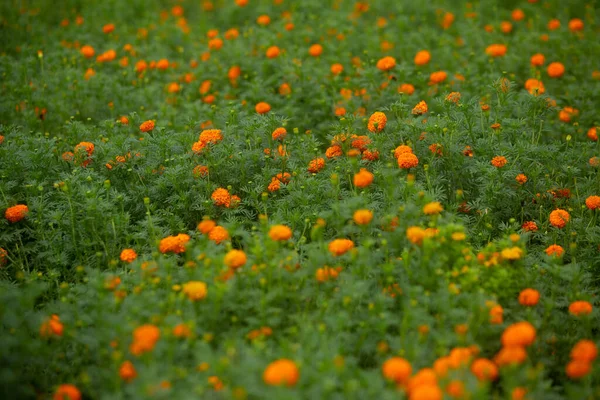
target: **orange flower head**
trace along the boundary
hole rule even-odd
[[[223,140],[223,136],[220,129],[208,129],[202,131],[199,136],[199,140],[201,143],[208,144],[208,143],[215,144]]]
[[[587,136],[590,140],[594,141],[598,141],[597,127],[591,127],[587,132]],[[1,141],[0,143],[1,145]]]
[[[162,239],[159,244],[159,251],[164,254],[168,253],[172,253],[179,254],[185,252],[185,247],[187,243],[188,243],[190,239],[189,235],[185,234],[179,234],[175,236],[170,236]]]
[[[554,62],[550,64],[549,64],[547,68],[547,72],[550,78],[558,78],[562,77],[565,71],[565,68],[563,64],[559,62]]]
[[[211,197],[213,201],[216,206],[221,206],[228,207],[230,206],[231,196],[228,190],[223,188],[218,188],[212,193]]]
[[[331,254],[335,256],[340,256],[344,254],[354,248],[354,244],[352,240],[346,239],[335,239],[329,243],[328,248]]]
[[[426,215],[436,215],[440,214],[443,210],[443,207],[440,202],[430,202],[423,207],[423,213]]]
[[[491,160],[491,164],[495,167],[497,168],[501,168],[505,166],[507,163],[507,159],[503,156],[496,156]]]
[[[598,350],[596,345],[592,340],[582,339],[573,347],[570,356],[572,360],[582,361],[590,363],[594,361],[598,354]]]
[[[415,88],[412,84],[406,83],[404,83],[398,87],[398,93],[402,93],[410,96],[411,95],[414,93],[415,89]]]
[[[444,71],[437,71],[430,74],[429,84],[438,84],[444,82],[447,78],[447,73]]]
[[[268,113],[271,109],[271,107],[268,103],[264,102],[258,102],[255,107],[255,111],[260,114],[264,114]]]
[[[575,32],[582,31],[584,27],[584,24],[582,20],[578,18],[575,18],[570,20],[568,25],[569,29],[571,32]]]
[[[524,306],[529,306],[529,307],[537,305],[539,301],[540,295],[540,294],[537,290],[529,288],[527,288],[520,292],[518,299],[520,304]]]
[[[382,366],[382,373],[385,378],[398,384],[403,384],[407,383],[412,373],[412,367],[410,363],[403,358],[399,357],[392,357],[384,362]]]
[[[382,131],[385,127],[387,122],[387,118],[385,114],[382,112],[374,112],[370,117],[368,123],[368,129],[370,132],[377,133]]]
[[[420,246],[427,235],[425,229],[416,226],[412,226],[406,229],[406,236],[408,240],[412,243]]]
[[[131,263],[132,262],[137,258],[137,254],[134,249],[128,248],[121,251],[120,257],[121,261],[123,261],[127,263]]]
[[[296,364],[292,360],[286,359],[279,359],[269,364],[265,369],[263,373],[263,380],[267,385],[276,386],[284,385],[290,387],[295,386],[300,376],[299,370]]]
[[[40,336],[44,338],[48,338],[54,336],[60,337],[63,335],[64,327],[60,320],[59,315],[53,314],[50,318],[45,321],[40,327]]]
[[[511,346],[507,347],[504,347],[498,352],[494,358],[494,362],[501,367],[514,364],[522,364],[527,358],[527,353],[524,347],[520,346]]]
[[[284,241],[289,240],[292,236],[292,231],[288,226],[284,225],[274,225],[270,228],[269,232],[269,236],[272,240],[277,241]]]
[[[183,285],[182,291],[188,298],[190,300],[194,302],[204,299],[207,295],[207,286],[204,282],[200,281],[189,281]]]
[[[561,25],[560,21],[557,19],[552,19],[548,22],[547,26],[548,30],[552,31],[555,30],[559,29]]]
[[[534,67],[541,67],[545,62],[545,57],[544,55],[540,53],[535,53],[530,59],[530,64]]]
[[[511,14],[511,18],[515,21],[520,21],[524,20],[525,16],[524,12],[520,9],[514,9]]]
[[[342,149],[339,145],[334,145],[327,148],[326,153],[326,157],[329,158],[333,158],[341,156],[343,154]]]
[[[522,226],[522,229],[528,232],[534,232],[538,230],[537,224],[533,221],[525,221]]]
[[[267,49],[265,54],[267,58],[268,58],[272,59],[277,57],[280,55],[281,51],[278,46],[272,46]]]
[[[399,168],[404,169],[408,169],[413,168],[417,166],[419,162],[418,158],[415,154],[407,152],[403,153],[402,153],[397,157],[397,161]]]
[[[317,173],[322,170],[325,166],[325,160],[322,158],[315,158],[309,162],[308,171],[308,172],[313,173]]]
[[[203,178],[208,176],[209,174],[209,170],[207,166],[200,165],[196,165],[192,171],[192,173],[195,178]],[[194,150],[194,146],[193,145],[192,150]]]
[[[210,230],[208,234],[209,239],[217,244],[219,244],[224,241],[229,239],[230,237],[228,231],[223,227],[218,225],[216,226]]]
[[[425,50],[420,50],[422,51],[417,52],[414,58],[414,62],[417,66],[421,66],[425,65],[429,63],[431,59],[431,55],[429,51]]]
[[[309,53],[312,57],[316,57],[320,56],[323,52],[323,48],[322,45],[318,44],[312,44],[309,49]]]
[[[333,75],[338,75],[342,73],[344,69],[342,64],[338,63],[332,64],[330,70]]]
[[[394,151],[394,157],[397,159],[401,154],[408,153],[412,153],[412,148],[406,145],[399,145]]]
[[[140,125],[139,129],[143,132],[148,132],[152,131],[155,127],[155,122],[151,120],[147,120]]]
[[[460,92],[451,92],[445,97],[445,101],[450,102],[456,104],[460,101],[461,96]]]
[[[503,309],[500,305],[496,305],[491,308],[489,312],[490,322],[492,324],[502,324],[503,322]]]
[[[267,15],[260,15],[257,19],[257,23],[262,26],[266,26],[270,24],[271,22],[271,20],[269,16]]]
[[[110,23],[103,26],[103,33],[107,34],[112,33],[115,29],[115,25],[112,23]]]
[[[364,188],[369,186],[373,182],[374,176],[373,174],[364,168],[361,168],[359,172],[354,175],[353,180],[354,185],[359,188]]]
[[[379,70],[384,71],[388,71],[394,68],[396,64],[396,59],[390,56],[387,56],[382,58],[377,62],[376,66]]]
[[[577,360],[572,360],[566,367],[565,371],[568,377],[574,380],[580,379],[588,375],[591,370],[591,363],[585,361]]]
[[[373,213],[371,210],[365,209],[361,209],[354,212],[353,217],[354,222],[358,225],[367,225],[372,221],[373,217]]]
[[[585,201],[586,207],[591,210],[596,210],[600,209],[600,196],[594,195],[587,197]]]
[[[489,46],[488,46],[485,51],[489,56],[494,57],[501,57],[505,55],[507,51],[507,46],[502,44],[493,44]]]
[[[119,374],[122,380],[126,382],[130,382],[137,377],[137,372],[134,366],[130,361],[126,360],[121,365],[119,369]]]
[[[285,138],[287,134],[287,130],[283,127],[279,127],[272,132],[272,139],[275,140],[279,140],[283,141]]]
[[[81,394],[77,387],[71,384],[61,384],[57,389],[53,396],[53,400],[81,400]]]
[[[564,228],[569,221],[570,219],[570,214],[565,210],[560,209],[556,209],[550,213],[549,220],[551,225],[560,229]]]
[[[154,325],[147,324],[137,327],[133,332],[133,341],[130,347],[130,352],[135,355],[140,355],[144,353],[149,352],[153,350],[157,342],[160,337],[160,332],[159,328]]]
[[[415,115],[420,115],[424,114],[428,112],[428,107],[425,101],[421,100],[412,110],[412,114]]]
[[[232,249],[225,255],[224,260],[225,265],[232,269],[237,269],[241,267],[247,263],[247,259],[246,253],[241,250]]]
[[[553,244],[546,248],[545,251],[548,256],[554,256],[559,258],[563,255],[564,251],[564,250],[561,245]]]
[[[19,204],[14,206],[7,208],[5,212],[5,217],[10,223],[14,223],[18,222],[22,220],[26,217],[29,212],[28,205]]]
[[[491,361],[484,358],[480,358],[475,360],[471,366],[471,372],[476,376],[478,380],[483,381],[492,381],[497,379],[498,375],[498,367]]]
[[[216,223],[213,220],[209,219],[205,219],[199,223],[197,227],[197,228],[202,234],[206,234],[210,233],[211,230],[216,227]]]
[[[85,45],[81,47],[80,51],[82,55],[86,58],[91,58],[95,55],[95,51],[93,47],[88,45]]]
[[[511,325],[505,329],[502,335],[501,340],[503,346],[507,347],[511,347],[518,346],[525,347],[531,345],[535,341],[536,335],[536,330],[533,325],[526,321],[522,321]]]
[[[570,304],[569,309],[569,313],[576,316],[587,315],[591,313],[593,309],[593,307],[590,302],[584,301],[575,301]]]
[[[522,174],[518,174],[515,178],[516,181],[521,185],[525,184],[526,183],[528,179],[526,175]]]

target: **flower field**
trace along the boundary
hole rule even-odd
[[[316,0],[80,1],[10,0],[0,3],[1,76],[0,119],[0,351],[0,394],[6,399],[425,399],[600,399],[600,299],[600,116],[600,12],[595,2],[546,0],[447,2]]]

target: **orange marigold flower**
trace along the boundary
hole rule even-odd
[[[200,165],[196,165],[192,171],[192,173],[195,178],[199,178],[208,176],[209,174],[209,170],[207,166]]]
[[[392,357],[384,362],[382,366],[382,373],[385,378],[398,384],[403,384],[407,383],[412,373],[412,367],[410,363],[403,358],[399,357]]]
[[[580,379],[589,374],[591,370],[591,363],[585,361],[579,360],[572,360],[566,367],[565,371],[568,377],[575,380]]]
[[[587,197],[585,201],[586,207],[591,210],[595,210],[600,209],[600,196],[594,195]]]
[[[309,54],[314,57],[317,57],[321,55],[323,51],[323,49],[322,45],[318,44],[314,44],[310,46],[309,50]]]
[[[518,174],[515,179],[520,185],[522,185],[526,183],[528,179],[526,175],[522,174]]]
[[[354,212],[353,217],[354,222],[358,225],[367,225],[372,221],[373,217],[373,213],[371,210],[365,209],[361,209]]]
[[[545,88],[542,82],[536,79],[530,78],[532,79],[528,79],[525,83],[525,89],[531,94],[535,96],[545,93]]]
[[[569,29],[571,32],[575,32],[583,30],[584,26],[584,24],[582,20],[578,18],[575,18],[570,20],[568,25]]]
[[[505,329],[502,335],[501,340],[503,346],[507,347],[511,347],[518,346],[525,347],[531,345],[535,341],[536,335],[536,330],[533,325],[526,321],[522,321],[511,325]]]
[[[540,53],[535,53],[530,59],[530,64],[534,67],[538,67],[542,66],[545,62],[545,57],[544,55]]]
[[[328,248],[332,255],[339,256],[344,254],[350,250],[354,248],[354,242],[348,239],[335,239],[329,243]]]
[[[318,282],[325,282],[336,279],[339,275],[342,269],[342,267],[332,268],[326,266],[323,268],[319,268],[315,273],[315,277]]]
[[[521,291],[518,298],[520,304],[524,306],[534,306],[538,304],[540,296],[540,294],[537,290],[529,288],[528,288]]]
[[[187,324],[182,323],[177,325],[172,329],[172,331],[173,335],[178,338],[188,338],[192,336],[192,331]]]
[[[570,304],[569,309],[569,313],[576,316],[585,315],[587,315],[591,313],[593,309],[593,307],[590,302],[584,301],[575,301]]]
[[[547,27],[551,31],[559,29],[561,25],[560,21],[557,19],[552,19],[548,22]]]
[[[496,365],[491,361],[484,358],[480,358],[475,360],[471,366],[471,372],[481,381],[492,381],[498,378],[498,369]]]
[[[594,141],[598,141],[597,127],[591,127],[587,132],[587,136],[590,140]],[[0,143],[1,145],[1,141]]]
[[[527,353],[524,347],[520,346],[510,346],[508,347],[504,347],[498,352],[494,358],[494,362],[500,367],[509,365],[514,364],[522,364],[527,358]]]
[[[268,103],[264,102],[258,102],[255,107],[255,111],[260,114],[264,114],[270,111],[271,110],[271,106]]]
[[[204,282],[200,281],[190,281],[185,283],[182,288],[182,292],[187,296],[190,301],[196,301],[204,299],[207,295],[207,286]]]
[[[275,140],[284,140],[287,134],[287,130],[283,127],[279,127],[272,132],[272,139]]]
[[[419,162],[419,161],[416,155],[412,153],[406,152],[405,153],[401,153],[397,158],[397,162],[399,167],[402,169],[409,169],[417,166]]]
[[[500,57],[505,55],[507,51],[507,46],[502,44],[493,44],[489,46],[488,46],[485,51],[489,56],[494,57]]]
[[[8,253],[4,248],[0,248],[0,267],[6,265],[8,257]]]
[[[570,354],[571,359],[580,361],[591,362],[595,360],[598,354],[598,350],[596,345],[592,340],[582,339],[574,346]]]
[[[527,221],[523,223],[522,228],[524,230],[530,232],[534,232],[538,230],[537,224],[533,221]]]
[[[414,58],[414,63],[419,66],[425,65],[429,63],[431,59],[431,55],[429,51],[425,50],[420,50],[422,51],[417,52]]]
[[[308,172],[313,173],[317,173],[322,170],[325,166],[325,160],[322,158],[315,158],[309,162],[308,171]]]
[[[217,244],[219,244],[224,241],[229,239],[229,236],[230,238],[228,231],[223,227],[218,225],[209,231],[208,236],[211,241],[213,241]]]
[[[221,141],[223,138],[221,131],[222,130],[216,129],[208,129],[202,131],[199,136],[199,140],[201,143],[208,144],[208,143],[215,144]]]
[[[88,45],[85,45],[81,47],[80,51],[82,55],[86,58],[91,58],[95,55],[95,51],[93,47]]]
[[[565,227],[568,222],[569,222],[570,218],[570,214],[565,210],[560,209],[556,209],[550,213],[549,219],[551,225],[560,229]]]
[[[269,236],[272,240],[277,241],[284,241],[289,240],[292,236],[292,231],[288,226],[284,225],[275,225],[270,228],[269,232]]]
[[[396,62],[395,58],[390,56],[387,56],[382,58],[377,62],[376,66],[379,70],[384,71],[388,71],[394,68],[396,64]]]
[[[7,208],[5,212],[5,218],[11,223],[15,223],[20,221],[26,217],[29,211],[28,206],[23,204],[19,204],[14,206]]]
[[[354,175],[353,180],[354,185],[359,188],[364,188],[368,186],[373,182],[374,176],[373,174],[364,168],[361,168],[359,172]]]
[[[524,12],[520,9],[514,9],[511,14],[511,18],[515,21],[520,21],[524,20],[525,16]]]
[[[415,115],[421,115],[427,112],[428,112],[428,107],[425,101],[421,100],[412,110],[412,114]]]
[[[505,166],[507,162],[507,159],[503,156],[496,156],[491,160],[491,164],[495,167],[497,168],[501,168]]]
[[[327,148],[326,153],[326,157],[329,158],[333,158],[341,156],[343,154],[341,146],[337,145],[334,145]]]
[[[83,152],[87,154],[87,156],[91,156],[94,152],[95,148],[94,144],[90,142],[81,142],[75,146],[74,150],[75,154],[81,153]]]
[[[137,258],[137,254],[134,249],[129,248],[121,251],[120,258],[123,262],[130,263],[132,262]]]
[[[438,84],[444,82],[447,78],[447,73],[444,71],[431,72],[429,80],[429,84]]]
[[[230,206],[231,196],[228,190],[223,188],[218,188],[212,193],[211,197],[213,201],[216,206],[223,206],[228,207]]]
[[[232,249],[225,255],[224,260],[224,264],[230,268],[235,269],[242,267],[247,261],[247,257],[245,253],[241,250]]]
[[[269,16],[267,15],[260,15],[257,19],[257,23],[260,25],[265,26],[270,24],[271,20]]]
[[[126,382],[130,382],[137,377],[137,372],[134,366],[130,361],[126,360],[121,365],[119,369],[119,377]]]
[[[210,233],[211,230],[216,227],[216,223],[213,220],[209,219],[205,219],[199,223],[197,227],[197,228],[202,234],[206,234]]]
[[[423,213],[426,215],[435,215],[439,214],[443,211],[443,207],[440,202],[430,202],[423,207]]]
[[[148,132],[152,131],[155,127],[155,122],[151,120],[147,120],[140,125],[139,129],[143,132]]]
[[[116,26],[112,23],[110,23],[103,26],[103,33],[108,34],[114,31],[115,27]]]
[[[371,132],[377,133],[382,131],[385,127],[387,122],[387,118],[385,114],[382,112],[374,112],[370,117],[368,123],[368,130]]]
[[[281,51],[278,46],[272,46],[267,49],[265,54],[267,58],[271,58],[272,59],[277,57],[280,55]]]
[[[269,364],[265,369],[263,373],[263,380],[267,385],[276,386],[285,385],[289,387],[295,386],[300,376],[299,369],[293,361],[288,359],[279,359]]]
[[[550,78],[558,78],[562,77],[565,71],[565,68],[563,64],[559,62],[554,62],[550,64],[549,64],[547,68],[547,72]]]
[[[445,101],[450,102],[456,104],[460,101],[461,96],[460,92],[451,92],[445,97]]]
[[[560,245],[554,244],[546,248],[545,251],[548,256],[552,256],[559,257],[559,258],[563,255],[564,251],[564,250]]]
[[[267,188],[269,192],[273,192],[278,191],[281,187],[281,181],[274,177],[273,177]]]
[[[60,320],[59,315],[54,314],[40,325],[40,336],[44,338],[55,336],[63,336],[64,327]]]
[[[491,308],[489,312],[490,322],[492,324],[502,324],[503,322],[503,309],[500,305],[496,305]]]
[[[423,241],[426,236],[426,232],[423,228],[415,226],[412,226],[406,229],[406,236],[409,241],[414,244],[418,245],[422,244]]]
[[[57,389],[53,396],[53,400],[81,400],[81,394],[78,388],[71,384],[61,384]]]
[[[336,64],[331,65],[330,70],[333,75],[338,75],[342,73],[344,68],[342,64],[338,63],[334,63]]]
[[[399,145],[394,151],[394,157],[397,159],[401,154],[408,153],[412,153],[412,148],[406,145]]]
[[[162,239],[159,244],[159,251],[164,254],[170,252],[178,254],[185,252],[185,245],[189,242],[190,238],[188,234],[179,234],[175,236],[170,236]]]
[[[571,122],[572,117],[577,117],[575,116],[579,115],[579,110],[575,109],[572,107],[567,106],[560,110],[559,113],[559,119],[563,122],[567,123]]]
[[[407,95],[411,95],[414,93],[415,89],[415,88],[412,84],[406,83],[404,83],[398,87],[398,93],[403,93]]]
[[[140,355],[146,352],[149,352],[153,350],[157,342],[160,337],[160,329],[154,325],[150,324],[146,324],[138,327],[133,331],[133,341],[130,347],[130,352],[135,355]]]

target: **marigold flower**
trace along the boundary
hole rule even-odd
[[[597,127],[591,127],[587,132],[587,136],[590,140],[594,141],[598,141]],[[0,143],[1,145],[1,141]]]
[[[443,211],[443,207],[440,202],[430,202],[423,207],[423,213],[426,215],[435,215],[439,214]]]
[[[11,223],[15,223],[20,221],[28,215],[29,212],[28,205],[19,204],[14,206],[7,208],[5,212],[5,218]]]
[[[396,64],[396,62],[395,58],[390,56],[387,56],[382,58],[377,62],[376,66],[379,70],[384,71],[388,71],[394,68]]]
[[[120,258],[121,260],[127,263],[131,263],[132,262],[137,258],[137,254],[134,249],[128,248],[121,251]]]
[[[230,237],[228,232],[224,227],[217,225],[209,231],[208,236],[209,239],[217,244],[219,244],[224,241],[229,239],[229,237]]]
[[[536,330],[533,325],[526,321],[522,321],[511,325],[505,329],[502,335],[501,340],[503,346],[507,347],[511,347],[518,346],[525,347],[531,345],[535,341],[536,335]]]
[[[271,106],[268,103],[264,102],[258,102],[255,107],[255,111],[260,114],[265,114],[271,110]]]
[[[503,322],[503,309],[500,305],[496,305],[491,308],[489,312],[490,322],[492,324],[502,324]]]
[[[414,58],[414,63],[418,66],[420,66],[425,65],[429,63],[431,59],[431,54],[426,50],[422,50],[418,52],[417,52]]]
[[[515,179],[520,185],[522,185],[526,183],[528,179],[526,175],[522,174],[518,174]]]
[[[414,93],[415,89],[415,88],[412,84],[406,83],[404,83],[398,87],[398,93],[402,93],[407,95],[411,95]]]
[[[325,160],[322,158],[315,158],[309,162],[308,171],[308,172],[313,173],[317,173],[322,170],[325,166]]]
[[[492,381],[498,378],[498,369],[496,365],[491,361],[484,358],[480,358],[475,360],[471,366],[471,372],[476,376],[478,380],[483,381]]]
[[[121,365],[119,370],[119,374],[122,380],[126,382],[130,382],[137,377],[137,372],[134,366],[130,361],[126,360]]]
[[[545,62],[545,57],[544,55],[540,53],[535,53],[530,59],[530,64],[534,67],[538,67],[542,66]]]
[[[558,78],[562,77],[565,71],[565,68],[563,64],[559,62],[554,62],[550,64],[549,64],[547,68],[547,72],[550,78]]]
[[[429,83],[432,84],[438,84],[444,82],[447,78],[447,73],[444,71],[437,71],[430,74]]]
[[[143,132],[148,132],[152,131],[155,127],[155,122],[151,120],[147,120],[140,125],[139,129]]]
[[[280,55],[281,51],[278,46],[272,46],[267,49],[265,54],[267,58],[268,58],[272,59],[277,57]]]
[[[538,230],[537,224],[533,221],[525,221],[522,226],[522,229],[529,232],[534,232]]]
[[[592,340],[582,339],[573,347],[571,351],[570,356],[572,360],[582,361],[590,363],[595,360],[598,354],[598,350],[596,345]]]
[[[223,188],[218,188],[212,193],[211,197],[213,201],[216,206],[223,206],[228,207],[230,206],[231,196],[228,190]]]
[[[130,347],[130,352],[135,355],[140,355],[146,352],[149,352],[153,350],[157,342],[160,337],[160,332],[159,328],[154,325],[147,324],[137,327],[133,332],[133,341]]]
[[[566,366],[565,371],[569,378],[576,380],[580,379],[589,374],[591,370],[591,363],[585,361],[579,360],[573,360]]]
[[[520,259],[522,257],[523,251],[521,248],[514,246],[516,247],[507,248],[503,249],[501,253],[502,258],[513,261],[516,260]]]
[[[402,169],[408,169],[416,167],[418,165],[419,161],[416,155],[411,152],[404,152],[406,153],[401,153],[397,158],[397,162],[399,167]]]
[[[204,299],[207,295],[207,286],[204,282],[200,281],[190,281],[185,283],[182,288],[182,292],[187,296],[190,301],[196,301]]]
[[[567,211],[560,209],[556,209],[550,213],[549,220],[551,225],[560,229],[564,228],[569,221],[570,219],[570,215]]]
[[[95,55],[95,51],[93,47],[89,45],[85,45],[81,47],[80,51],[82,55],[86,58],[91,58]]]
[[[359,188],[364,188],[368,186],[373,182],[374,176],[373,174],[364,168],[361,168],[359,172],[354,175],[353,180],[354,185]]]
[[[317,57],[321,55],[323,51],[323,49],[322,45],[318,44],[314,44],[310,46],[309,50],[309,54],[314,57]]]
[[[382,373],[385,378],[398,384],[402,384],[407,383],[412,373],[412,367],[410,363],[403,358],[399,357],[392,357],[384,362],[382,366]]]
[[[591,210],[595,210],[600,209],[600,196],[594,195],[587,197],[585,201],[586,207]]]
[[[188,325],[184,323],[183,323],[176,325],[172,330],[173,336],[177,337],[178,338],[188,338],[192,336],[192,332]]]
[[[592,304],[586,301],[575,301],[570,304],[569,309],[569,313],[576,316],[587,315],[591,313],[593,309]]]
[[[548,256],[552,256],[559,257],[559,258],[563,255],[564,251],[564,250],[560,245],[554,244],[546,248],[545,251]]]
[[[326,157],[329,158],[333,158],[341,156],[343,154],[342,149],[339,145],[334,145],[327,148],[326,153]]]
[[[268,191],[270,192],[274,192],[278,191],[281,187],[281,181],[274,177],[273,177],[267,188]]]
[[[116,26],[112,23],[110,23],[103,26],[103,33],[108,34],[114,31],[115,27]]]
[[[507,51],[507,46],[502,44],[492,44],[486,48],[485,53],[492,57],[500,57],[505,55]]]
[[[277,241],[284,241],[289,240],[292,236],[292,231],[288,226],[284,225],[274,225],[270,228],[269,232],[269,236],[272,240]]]
[[[342,73],[344,69],[343,65],[339,63],[336,63],[331,65],[330,70],[333,75],[338,75]]]
[[[8,253],[4,248],[0,248],[0,267],[6,265],[8,257]]]
[[[348,239],[335,239],[329,243],[328,248],[331,254],[335,256],[340,256],[344,254],[350,250],[354,248],[354,242]]]
[[[193,176],[196,178],[203,178],[209,175],[209,170],[207,166],[200,165],[196,165],[192,171]]]
[[[81,394],[78,388],[71,384],[61,384],[57,389],[53,396],[53,400],[81,400]]]
[[[577,32],[583,30],[584,26],[584,24],[582,20],[578,18],[575,18],[570,20],[568,26],[570,31],[573,32]]]
[[[503,156],[496,156],[491,160],[491,164],[495,167],[497,168],[501,168],[505,166],[507,163],[507,159]]]
[[[385,114],[382,112],[374,112],[370,117],[368,123],[368,129],[370,132],[377,133],[382,131],[385,127],[387,122],[387,118]]]
[[[332,268],[326,266],[323,268],[319,268],[315,273],[315,277],[318,282],[325,282],[336,279],[341,271],[342,267]]]
[[[426,236],[426,234],[425,229],[416,226],[412,226],[406,229],[406,236],[409,241],[414,244],[418,245],[422,244],[423,241]]]
[[[171,252],[177,254],[185,252],[185,246],[190,239],[189,235],[185,234],[179,234],[175,236],[170,236],[165,238],[160,241],[159,246],[159,251],[164,254]]]
[[[199,141],[202,143],[207,144],[212,143],[210,144],[215,144],[223,140],[223,136],[220,129],[208,129],[202,131],[199,136]]]
[[[235,269],[242,267],[247,261],[247,257],[245,253],[241,250],[232,249],[225,255],[224,260],[224,264],[230,268]]]
[[[63,335],[64,327],[60,320],[59,316],[54,313],[51,317],[41,324],[40,329],[40,336],[44,338],[55,336],[59,336],[59,337]]]
[[[358,225],[367,225],[372,221],[373,217],[373,213],[371,210],[365,209],[361,209],[354,212],[353,217],[354,222]]]
[[[271,20],[269,16],[267,15],[260,15],[257,19],[257,23],[262,26],[265,26],[270,24]]]
[[[515,21],[520,21],[524,20],[525,16],[524,12],[520,9],[514,9],[511,14],[511,18]]]
[[[287,130],[283,127],[279,127],[272,132],[272,139],[275,140],[284,140],[287,134]]]
[[[428,112],[428,107],[425,101],[421,100],[412,110],[412,114],[415,115],[421,115],[427,112]]]
[[[199,223],[197,227],[198,230],[203,234],[208,234],[212,229],[216,227],[216,222],[210,219],[205,219]]]
[[[445,101],[456,104],[460,101],[461,96],[460,92],[451,92],[445,97]]]
[[[520,304],[524,306],[529,306],[529,307],[537,305],[539,301],[540,295],[540,294],[537,290],[529,288],[528,288],[521,291],[518,298]]]
[[[293,361],[288,359],[279,359],[269,364],[265,369],[263,373],[263,380],[267,385],[276,386],[285,385],[289,387],[295,386],[300,376],[299,369]]]
[[[509,365],[514,364],[522,364],[527,358],[527,353],[524,347],[520,346],[510,346],[508,347],[504,347],[498,352],[494,358],[494,362],[500,367]]]

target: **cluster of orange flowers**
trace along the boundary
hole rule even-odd
[[[174,236],[170,236],[162,239],[159,244],[159,251],[164,254],[167,253],[173,253],[177,254],[185,252],[186,245],[190,239],[189,235],[182,233]]]

